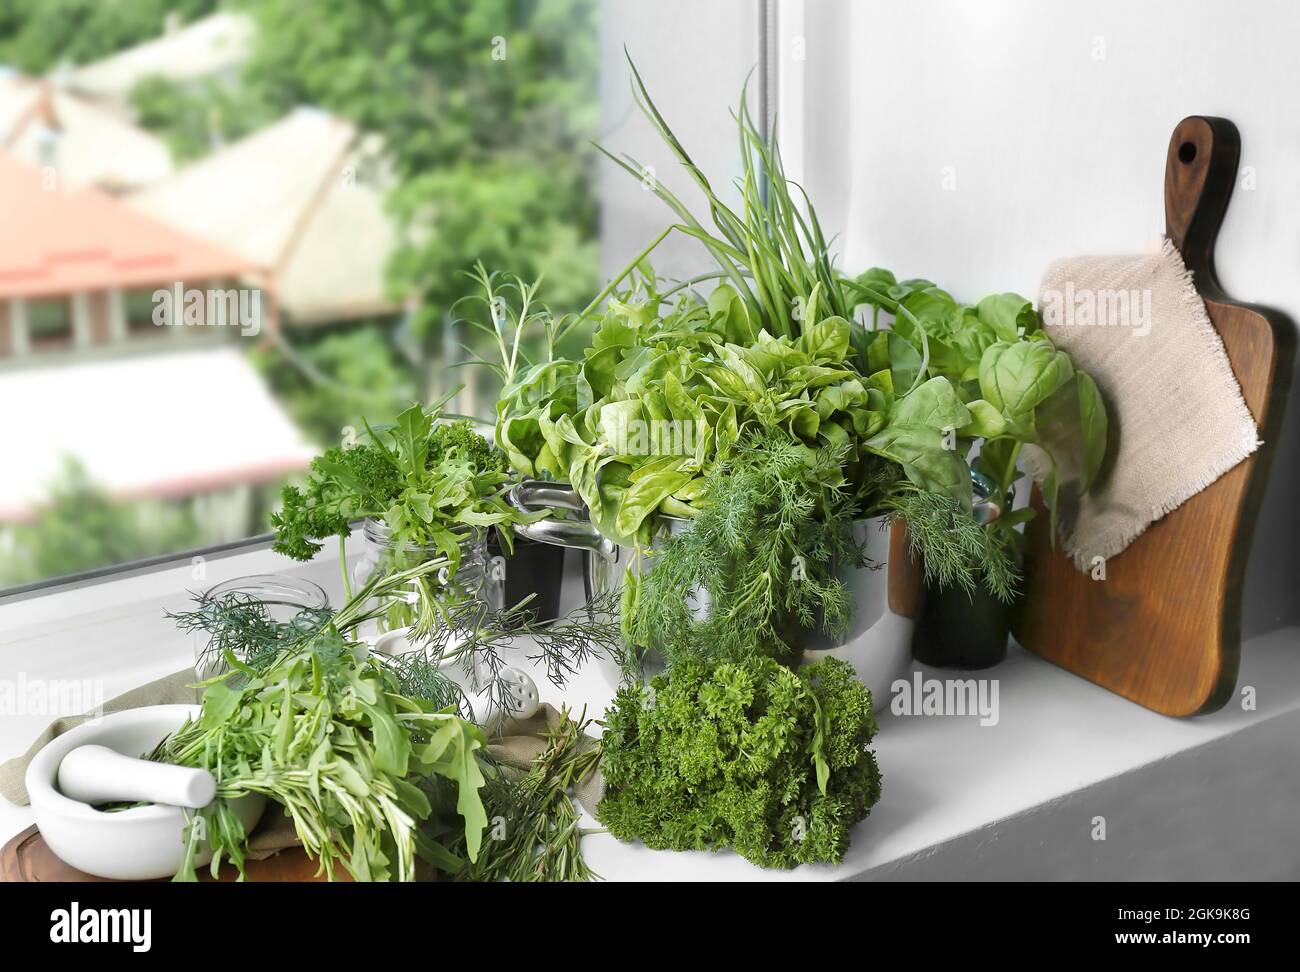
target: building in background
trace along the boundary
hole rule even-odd
[[[362,138],[350,123],[315,109],[299,108],[273,124],[127,197],[130,204],[152,217],[227,248],[269,270],[280,310],[288,324],[320,324],[400,313],[402,304],[389,296],[383,272],[398,237],[382,203],[386,180],[374,139]]]
[[[6,471],[0,479],[0,551],[10,569],[21,557],[14,531],[38,517],[55,484],[73,462],[85,481],[110,500],[162,502],[200,497],[198,533],[204,539],[246,535],[265,512],[257,509],[255,489],[304,467],[314,451],[276,401],[237,343],[257,340],[237,326],[158,326],[154,317],[157,289],[259,295],[245,305],[261,312],[257,332],[276,327],[275,311],[261,292],[264,268],[246,257],[155,220],[95,188],[67,186],[55,175],[0,152],[0,210],[7,226],[0,239],[0,448]],[[146,505],[129,514],[151,515]]]
[[[234,83],[249,55],[256,29],[251,18],[241,13],[222,11],[183,26],[175,14],[167,18],[160,36],[97,61],[59,72],[59,82],[72,92],[82,95],[127,116],[131,113],[130,93],[139,82],[148,78],[161,78],[181,85],[212,81]]]
[[[93,187],[68,185],[57,171],[38,168],[0,151],[0,213],[4,214],[6,232],[0,235],[0,360],[26,359],[30,356],[126,345],[136,339],[189,338],[192,328],[157,328],[152,320],[154,290],[181,282],[187,288],[230,288],[245,276],[259,277],[264,268],[253,260],[151,218]],[[274,307],[263,308],[263,326],[275,327]]]
[[[173,170],[171,154],[165,142],[114,113],[73,94],[49,80],[30,78],[17,74],[0,74],[0,148],[17,158],[42,169],[53,171],[71,186],[93,185],[113,194],[144,186],[170,175]]]

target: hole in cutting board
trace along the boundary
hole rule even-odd
[[[1191,163],[1195,159],[1197,152],[1197,146],[1192,142],[1188,141],[1181,144],[1178,151],[1178,156],[1181,162],[1185,164]]]

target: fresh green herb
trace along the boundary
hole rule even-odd
[[[832,636],[845,630],[851,609],[848,593],[835,575],[835,568],[863,566],[862,556],[852,537],[854,502],[847,490],[839,456],[828,449],[815,450],[775,432],[746,436],[730,459],[717,465],[705,479],[705,494],[691,529],[660,539],[648,570],[625,580],[623,617],[630,644],[661,647],[670,662],[702,652],[712,659],[736,660],[767,645],[787,661],[796,660],[804,631],[820,627]],[[710,606],[706,618],[695,618],[702,591]]]
[[[894,499],[895,513],[907,524],[910,553],[922,563],[926,584],[940,590],[958,586],[973,598],[980,584],[1004,603],[1011,603],[1017,594],[1020,578],[1015,561],[1002,539],[1006,534],[979,523],[948,498],[909,488]]]
[[[457,880],[488,881],[589,881],[597,877],[583,859],[580,848],[582,837],[591,831],[580,827],[580,815],[572,800],[571,791],[591,776],[602,758],[598,742],[585,734],[592,721],[583,714],[575,721],[565,709],[558,725],[547,734],[545,747],[522,776],[508,767],[495,764],[483,792],[488,816],[501,831],[485,841],[477,860],[458,873]]]
[[[351,521],[365,516],[383,521],[395,546],[440,551],[454,566],[459,563],[461,541],[467,531],[508,524],[519,516],[504,499],[506,459],[465,421],[438,424],[439,412],[414,405],[402,412],[393,425],[367,429],[366,438],[346,447],[333,447],[311,462],[311,474],[305,488],[285,487],[281,511],[271,516],[276,532],[274,550],[298,560],[308,560],[322,548],[318,541],[331,536],[347,537]],[[511,549],[511,530],[498,530],[506,550]]]
[[[956,583],[970,594],[981,577],[989,591],[1006,601],[1014,597],[1020,535],[1016,528],[1034,515],[1032,508],[1011,509],[1022,456],[1033,455],[1035,476],[1053,518],[1053,535],[1059,495],[1064,490],[1077,497],[1087,492],[1099,476],[1106,451],[1107,414],[1094,381],[1051,343],[1031,302],[1017,293],[992,294],[973,305],[962,305],[931,281],[920,279],[897,282],[892,272],[876,267],[858,278],[871,284],[865,300],[878,312],[896,314],[892,329],[877,336],[869,352],[876,362],[923,361],[924,375],[943,378],[955,389],[968,414],[965,423],[952,422],[957,453],[974,455],[969,465],[995,488],[991,500],[1004,512],[978,535],[968,516],[937,497],[906,490],[893,508],[908,523],[914,550],[922,554],[928,580],[943,587]],[[1062,484],[1060,468],[1081,469],[1079,481]],[[888,332],[890,346],[881,343]]]
[[[331,622],[333,612],[328,609],[304,608],[286,621],[274,618],[266,605],[253,594],[232,591],[214,598],[194,596],[197,607],[193,610],[166,614],[180,630],[192,634],[206,634],[206,643],[196,657],[196,670],[206,672],[221,665],[228,651],[245,663],[259,669],[270,663],[284,650],[313,635]]]
[[[229,801],[251,793],[265,794],[289,815],[306,852],[320,862],[321,872],[333,880],[339,863],[357,880],[413,880],[416,853],[445,870],[456,871],[462,862],[420,826],[434,815],[427,787],[452,786],[470,861],[477,855],[486,818],[478,791],[483,781],[475,753],[484,743],[481,730],[430,702],[402,695],[391,671],[365,655],[332,628],[316,635],[300,648],[286,652],[260,673],[227,655],[232,671],[204,683],[202,715],[165,740],[153,757],[164,762],[208,769],[218,780],[217,799],[190,822],[187,855],[177,880],[194,880],[194,857],[203,834],[213,846],[212,874],[227,857],[242,871],[247,837]]]
[[[521,473],[570,481],[589,508],[592,519],[604,535],[623,543],[647,542],[659,516],[696,517],[710,469],[731,459],[743,437],[773,431],[787,441],[813,450],[829,449],[844,454],[850,492],[860,508],[880,499],[863,491],[877,483],[879,459],[904,459],[910,468],[960,495],[965,465],[944,448],[941,421],[966,415],[944,380],[918,390],[927,405],[910,410],[895,400],[888,371],[863,379],[844,360],[850,343],[850,324],[828,318],[795,339],[760,334],[744,347],[727,341],[735,301],[716,303],[717,291],[707,304],[686,295],[660,317],[657,298],[624,294],[628,302],[612,300],[580,368],[570,375],[549,371],[550,392],[541,393],[530,373],[505,394],[497,427],[498,441]],[[893,414],[897,428],[892,438],[884,438]]]
[[[752,656],[742,661],[717,665],[686,659],[649,685],[622,688],[606,718],[602,765],[607,790],[596,815],[618,840],[642,840],[648,847],[680,850],[732,848],[759,866],[787,868],[804,863],[838,863],[843,859],[853,825],[865,817],[880,797],[880,773],[868,745],[876,732],[869,691],[855,678],[849,664],[832,658],[794,672],[767,657]]]
[[[617,157],[605,149],[600,151],[655,193],[682,221],[671,228],[700,241],[718,265],[718,270],[692,279],[690,285],[716,279],[725,281],[727,299],[739,299],[735,314],[744,318],[751,340],[762,329],[771,335],[795,338],[826,317],[850,318],[856,302],[854,289],[833,266],[829,245],[815,212],[801,188],[787,179],[777,144],[765,140],[750,116],[744,92],[736,115],[742,171],[735,183],[741,194],[741,212],[734,212],[715,192],[705,173],[698,167],[660,113],[629,56],[634,101],[704,196],[715,228],[711,231],[698,221],[689,208],[657,179],[647,179],[649,170],[630,156]]]
[[[505,705],[507,687],[498,677],[503,667],[524,661],[544,669],[551,684],[563,688],[577,671],[597,657],[609,657],[622,664],[624,653],[618,613],[618,593],[612,592],[596,597],[562,618],[540,625],[532,621],[527,601],[499,610],[472,600],[437,602],[437,620],[411,632],[417,648],[393,657],[375,656],[395,678],[401,694],[434,702],[437,708],[455,707],[468,717],[472,712],[459,682],[450,673],[459,668],[468,683],[480,682],[496,695],[497,705]],[[232,655],[250,669],[262,673],[285,652],[301,648],[329,626],[348,635],[385,612],[382,605],[440,568],[435,560],[392,574],[378,574],[337,614],[329,610],[305,610],[286,622],[273,619],[267,607],[246,594],[232,592],[210,599],[195,594],[195,609],[167,614],[181,630],[208,636],[197,666],[202,671]]]
[[[926,279],[900,280],[878,267],[851,279],[835,268],[815,211],[799,187],[787,181],[777,147],[764,141],[742,101],[737,117],[742,163],[740,211],[723,203],[658,110],[633,65],[633,97],[704,196],[714,227],[706,228],[674,194],[654,179],[647,183],[680,219],[634,258],[581,313],[547,334],[547,359],[529,367],[503,369],[509,379],[498,403],[497,442],[520,474],[572,482],[602,535],[623,544],[647,547],[666,517],[699,517],[713,470],[728,463],[743,436],[775,430],[802,446],[839,453],[857,516],[931,517],[912,532],[918,546],[934,545],[935,578],[980,578],[1001,597],[1014,585],[1017,527],[1030,514],[1010,509],[1021,449],[1034,456],[1044,496],[1054,515],[1061,491],[1084,492],[1096,477],[1105,451],[1106,414],[1094,384],[1047,340],[1031,304],[1015,294],[994,294],[967,308]],[[674,229],[701,242],[719,268],[674,286],[661,286],[647,258]],[[993,500],[1005,513],[981,544],[970,530],[950,533],[954,515],[971,519],[972,463],[997,488]],[[597,324],[582,361],[556,360],[553,348],[565,335],[587,321]],[[1055,453],[1064,447],[1083,451],[1083,483],[1060,484]],[[627,156],[614,161],[641,180],[646,170]],[[513,333],[516,346],[527,311],[518,312]],[[479,278],[492,301],[492,279],[480,270]],[[718,284],[706,298],[694,289],[705,282]],[[526,309],[534,295],[517,282]],[[871,321],[854,319],[866,307]]]
[[[461,364],[486,367],[494,373],[504,386],[511,386],[522,371],[556,361],[556,322],[549,309],[537,297],[541,281],[526,282],[518,276],[506,277],[496,271],[490,274],[480,261],[466,276],[478,285],[478,292],[459,301],[452,309],[453,320],[490,337],[501,363],[490,362],[462,343],[462,347],[471,357]],[[541,334],[540,362],[533,360],[538,351],[536,337]],[[487,314],[487,324],[479,318],[479,312]]]
[[[471,684],[477,681],[494,693],[497,704],[508,709],[507,685],[498,677],[504,667],[526,660],[532,667],[543,667],[551,684],[562,689],[576,672],[597,657],[609,657],[622,664],[624,654],[618,614],[618,593],[612,592],[595,597],[568,615],[543,625],[532,622],[526,601],[499,611],[471,601],[452,606],[443,621],[418,640],[418,648],[388,662],[406,693],[441,699],[448,699],[448,669],[459,668]],[[463,704],[463,697],[452,696],[452,700]]]

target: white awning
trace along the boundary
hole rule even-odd
[[[221,347],[134,355],[0,369],[0,522],[24,520],[36,512],[69,456],[81,462],[94,483],[121,498],[190,496],[244,484],[274,481],[290,471],[305,467],[315,451],[274,398],[239,348]]]

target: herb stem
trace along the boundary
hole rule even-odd
[[[352,592],[350,580],[348,575],[346,551],[346,537],[340,533],[338,538],[339,548],[339,558],[345,601],[352,601]]]
[[[1018,459],[1023,443],[1019,441],[1016,441],[1010,453],[1004,473],[1001,485],[1004,492],[1008,490],[1014,480]]]
[[[655,239],[638,253],[624,268],[621,272],[609,281],[606,285],[566,328],[557,340],[562,340],[564,335],[579,323],[587,318],[641,262],[659,245],[676,226],[672,225],[663,230]]]

